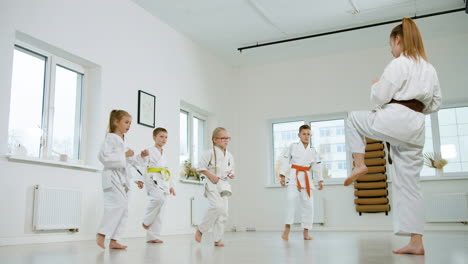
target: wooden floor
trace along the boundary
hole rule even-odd
[[[142,264],[147,263],[165,263],[172,264],[195,263],[212,264],[229,263],[237,264],[256,263],[288,263],[295,264],[299,263],[352,264],[375,263],[382,264],[386,263],[449,264],[459,264],[468,263],[468,232],[430,232],[425,235],[426,256],[396,255],[390,251],[403,246],[407,241],[407,237],[397,237],[388,232],[315,232],[313,241],[303,241],[300,233],[291,233],[290,242],[283,242],[280,238],[280,233],[274,232],[238,232],[226,234],[225,238],[226,248],[213,248],[209,235],[200,245],[194,241],[192,235],[168,236],[164,238],[165,244],[146,244],[144,238],[134,238],[123,241],[130,247],[126,250],[102,250],[95,245],[94,241],[86,241],[0,247],[0,263],[5,264],[31,263],[38,264],[119,263],[125,264],[134,263]]]

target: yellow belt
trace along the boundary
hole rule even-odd
[[[147,171],[149,173],[158,173],[165,172],[167,175],[168,176],[163,178],[165,178],[165,181],[169,181],[171,176],[171,175],[170,171],[164,168],[148,168]]]

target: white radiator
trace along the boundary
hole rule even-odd
[[[468,193],[444,193],[440,194],[434,194],[425,198],[425,202],[426,222],[460,222],[464,223],[468,222]]]
[[[208,199],[207,199],[201,195],[200,196],[194,197],[191,198],[190,202],[191,218],[191,222],[192,226],[196,226],[200,224],[202,222],[203,218],[204,217],[209,206],[209,204]]]
[[[55,230],[72,229],[77,230],[80,228],[81,220],[81,193],[79,190],[63,189],[49,188],[39,185],[35,187],[34,203],[33,224],[33,230]]]
[[[324,207],[324,200],[323,198],[318,196],[314,196],[314,214],[313,223],[316,224],[324,224],[325,222]],[[301,223],[301,219],[302,217],[301,215],[300,204],[298,204],[295,211],[295,219],[294,223],[296,224]]]

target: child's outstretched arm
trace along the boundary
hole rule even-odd
[[[169,184],[169,188],[170,188],[169,190],[170,194],[173,194],[171,195],[176,196],[175,188],[174,179],[173,177],[170,177]]]
[[[318,151],[314,151],[315,153],[315,161],[311,164],[314,175],[314,178],[316,178],[318,182],[319,188],[318,186],[318,190],[322,190],[323,188],[323,173],[322,164],[320,158],[319,159],[320,155],[316,152]]]
[[[282,186],[286,186],[286,175],[290,174],[289,173],[290,168],[291,164],[291,149],[292,145],[291,144],[288,148],[284,149],[283,153],[281,155],[281,160],[282,158],[280,171],[279,173],[280,175],[280,183]]]
[[[199,172],[202,174],[206,175],[211,182],[215,184],[218,183],[218,182],[220,178],[212,173],[208,170],[209,167],[214,165],[214,160],[211,154],[211,152],[207,152],[200,158],[197,170]]]
[[[233,157],[232,159],[232,155],[231,154],[230,167],[230,171],[227,176],[228,178],[233,179],[235,178],[235,163]]]
[[[214,184],[217,184],[220,179],[219,177],[213,174],[207,170],[202,170],[199,172],[207,176],[210,181]]]
[[[144,183],[141,181],[137,181],[138,188],[141,189],[144,187]]]

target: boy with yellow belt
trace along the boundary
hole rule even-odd
[[[148,200],[142,225],[147,231],[147,243],[163,243],[160,236],[162,227],[162,223],[165,204],[168,195],[171,194],[175,196],[174,184],[171,178],[171,173],[167,168],[167,164],[163,147],[167,141],[167,130],[163,128],[156,128],[153,132],[153,138],[155,142],[154,146],[142,151],[139,160],[139,164],[145,167],[145,174],[141,175],[137,180],[138,188],[142,188],[145,182],[148,196]]]

